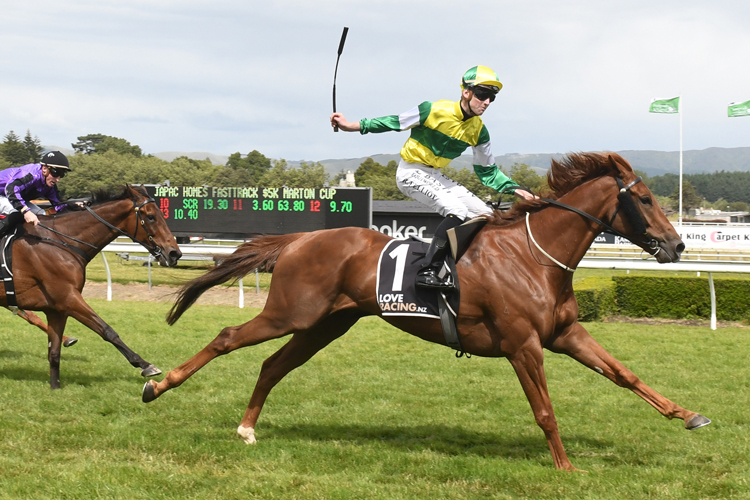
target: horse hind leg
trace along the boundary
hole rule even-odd
[[[237,430],[238,435],[248,444],[256,443],[255,427],[261,411],[269,393],[286,375],[312,358],[315,354],[348,331],[357,321],[361,315],[341,312],[327,318],[316,326],[305,331],[295,333],[288,343],[264,361],[254,390],[247,409]]]
[[[149,381],[143,386],[142,401],[146,403],[153,401],[167,391],[179,386],[200,369],[216,357],[229,353],[237,349],[258,344],[266,341],[284,336],[292,332],[292,327],[286,319],[279,319],[273,318],[264,311],[253,319],[243,325],[224,328],[216,338],[191,358],[178,367],[170,371],[161,382]]]
[[[686,430],[692,430],[710,424],[711,420],[700,414],[681,407],[663,396],[644,383],[634,374],[609,353],[578,323],[574,323],[552,342],[550,349],[556,352],[566,354],[598,373],[606,377],[619,386],[630,390],[639,396],[652,406],[664,416],[670,419],[675,418],[683,419]]]
[[[18,316],[32,325],[37,327],[46,333],[48,328],[46,323],[43,322],[39,316],[32,312],[20,309],[16,312]],[[62,345],[65,347],[69,347],[77,343],[78,339],[74,337],[70,337],[63,335],[62,340]]]

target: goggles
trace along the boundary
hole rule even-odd
[[[485,87],[475,86],[470,89],[473,91],[474,95],[478,100],[483,101],[489,98],[490,102],[494,102],[496,96],[496,92],[492,90]]]
[[[51,176],[62,179],[66,174],[68,172],[64,169],[58,168],[48,166],[48,169]]]

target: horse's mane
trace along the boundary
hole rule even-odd
[[[128,186],[126,185],[118,189],[111,189],[103,188],[97,189],[92,192],[88,204],[92,207],[103,204],[108,202],[129,199],[133,197],[129,187],[147,196],[147,192],[138,186]],[[77,211],[85,210],[80,207],[73,201],[70,200],[65,203],[68,205],[68,209],[56,215],[58,217],[63,217]]]
[[[618,173],[616,167],[610,160],[610,156],[617,164],[629,166],[628,162],[616,153],[571,153],[564,156],[559,160],[552,159],[550,169],[547,174],[547,188],[538,194],[542,197],[557,199],[587,181],[607,175]],[[490,224],[499,225],[506,225],[516,221],[525,216],[526,212],[534,212],[549,205],[540,199],[516,201],[510,210],[504,211],[495,210],[493,214],[489,219]]]
[[[104,188],[98,189],[91,193],[90,206],[93,206],[105,203],[111,201],[115,201],[132,198],[132,197],[126,185],[119,190],[113,190]]]

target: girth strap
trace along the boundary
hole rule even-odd
[[[2,277],[6,295],[7,307],[14,314],[18,314],[18,306],[13,279],[12,266],[12,245],[15,235],[15,230],[8,234],[4,235],[0,241],[0,277]]]

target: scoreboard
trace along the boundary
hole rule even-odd
[[[370,228],[372,223],[372,188],[289,188],[183,186],[145,186],[148,192],[162,212],[172,233],[176,236],[200,236],[222,238],[243,238],[258,234],[283,234],[351,226]]]

